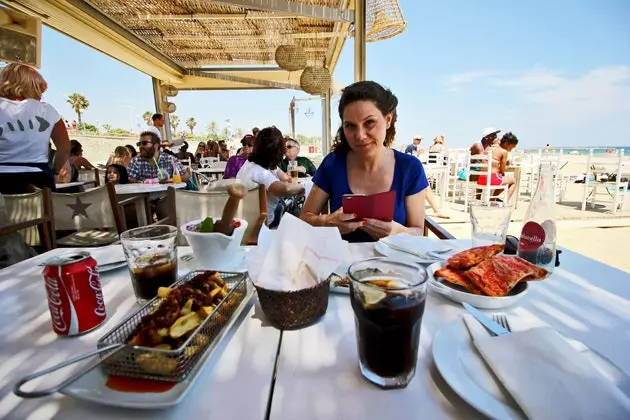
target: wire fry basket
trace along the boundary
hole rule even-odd
[[[127,341],[135,330],[142,318],[155,310],[164,299],[157,297],[148,303],[102,337],[96,345],[100,349],[114,345],[125,344],[117,353],[111,356],[101,354],[102,366],[106,374],[174,382],[179,382],[185,379],[207,348],[216,338],[235,312],[247,294],[247,275],[240,273],[227,273],[221,272],[220,276],[226,282],[228,289],[227,295],[179,348],[171,350],[158,349],[146,347],[126,345]],[[171,286],[176,287],[191,281],[195,276],[205,271],[193,271]]]

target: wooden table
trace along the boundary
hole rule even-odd
[[[213,357],[206,364],[184,400],[178,405],[166,410],[138,410],[108,407],[76,400],[60,394],[38,399],[21,399],[12,393],[13,383],[22,376],[43,369],[80,354],[94,350],[98,339],[139,307],[135,300],[128,271],[124,268],[100,274],[109,319],[97,329],[78,337],[59,337],[52,330],[45,291],[39,264],[54,255],[75,249],[57,249],[0,271],[0,316],[3,322],[0,326],[1,337],[0,354],[0,419],[91,419],[209,419],[234,420],[263,418],[269,398],[269,391],[279,340],[280,332],[264,323],[255,295],[239,326],[228,335]],[[59,371],[66,378],[79,367]],[[37,384],[38,389],[54,383],[43,380]],[[180,247],[180,255],[192,252],[188,247]],[[185,265],[180,264],[180,275],[190,270]]]
[[[317,324],[298,330],[280,332],[267,326],[259,308],[253,307],[230,338],[207,363],[198,381],[178,406],[163,411],[116,409],[82,402],[62,395],[32,400],[22,400],[11,393],[13,382],[24,374],[47,367],[73,356],[94,349],[97,339],[137,307],[126,269],[104,273],[102,279],[109,318],[99,329],[79,337],[61,338],[52,333],[39,263],[64,250],[58,249],[0,271],[0,335],[3,339],[0,351],[0,418],[93,419],[126,418],[163,419],[203,418],[232,420],[269,418],[273,420],[370,419],[474,419],[483,417],[449,388],[435,367],[431,353],[432,340],[439,328],[466,313],[462,307],[432,292],[428,296],[423,320],[416,375],[406,389],[384,391],[367,382],[359,373],[353,313],[347,295],[331,295],[327,313]],[[561,265],[548,280],[531,284],[529,293],[517,306],[505,309],[514,330],[520,325],[549,325],[565,336],[582,342],[603,355],[625,372],[630,373],[630,274],[565,249],[561,257]],[[375,255],[371,244],[349,244],[352,261]],[[470,246],[470,240],[456,240],[455,244],[462,247]],[[180,255],[191,251],[180,247]],[[265,416],[268,404],[270,417]],[[188,268],[180,266],[182,273]]]

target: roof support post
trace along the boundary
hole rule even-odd
[[[331,97],[332,89],[328,89],[328,91],[323,95],[321,103],[322,103],[322,153],[324,156],[328,154],[331,149],[332,142],[331,133]]]
[[[366,0],[356,0],[355,5],[355,17],[354,26],[355,30],[354,43],[354,81],[356,82],[366,80]]]
[[[172,139],[170,122],[170,118],[169,114],[164,112],[162,108],[162,104],[165,99],[165,97],[162,91],[160,80],[153,77],[152,80],[155,108],[157,113],[163,114],[165,122],[164,127],[160,128],[162,134],[162,138],[165,140],[171,141]]]

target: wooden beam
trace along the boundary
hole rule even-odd
[[[347,37],[351,34],[347,31],[345,32],[326,32],[304,33],[287,33],[251,34],[216,35],[209,36],[189,35],[165,35],[162,39],[170,41],[202,41],[225,40],[259,39],[262,40],[269,39],[273,40],[278,38],[285,39],[295,39],[326,38]]]
[[[287,14],[303,17],[317,19],[346,22],[354,22],[354,11],[337,8],[307,4],[295,1],[279,0],[206,0],[206,2],[216,4],[222,4],[250,9]]]
[[[151,20],[155,21],[176,20],[206,20],[210,21],[219,20],[247,20],[270,19],[294,19],[299,17],[292,14],[270,13],[256,13],[249,12],[245,13],[215,14],[196,13],[190,14],[138,14],[137,17],[140,20]]]
[[[248,53],[246,54],[255,53],[274,53],[278,47],[256,48],[242,47],[240,48],[193,48],[179,49],[175,48],[171,51],[171,55],[175,56],[179,54],[231,54]],[[318,48],[316,47],[303,47],[303,50],[307,52],[324,52],[327,47]]]

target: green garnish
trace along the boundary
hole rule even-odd
[[[206,217],[201,223],[199,227],[200,229],[199,231],[202,233],[209,233],[214,232],[214,223],[212,218],[210,217]]]

